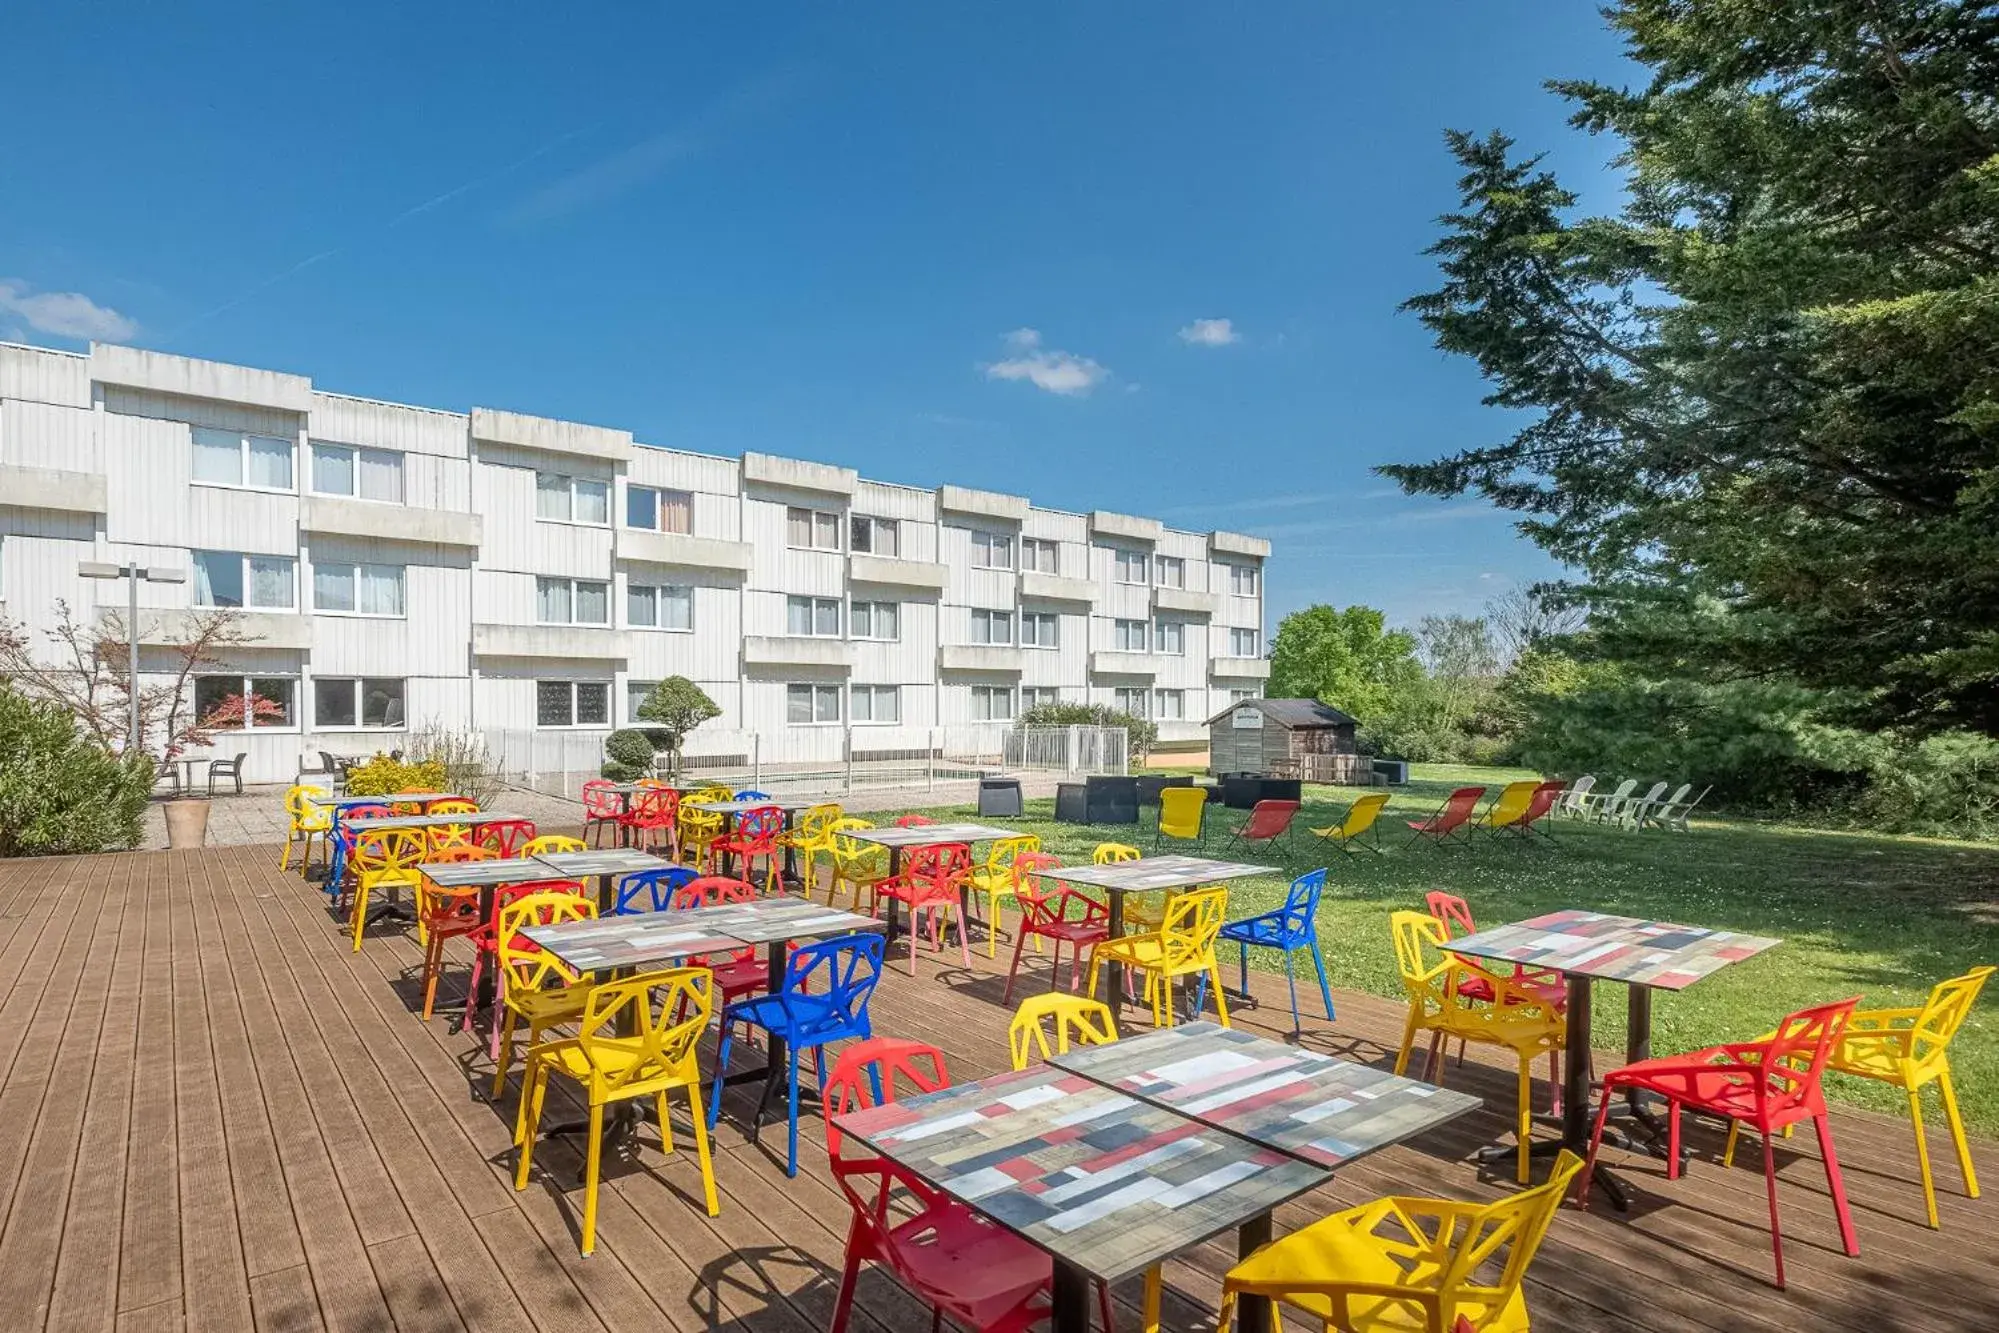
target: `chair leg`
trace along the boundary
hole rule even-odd
[[[368,891],[365,883],[356,886],[351,907],[352,921],[352,952],[358,953],[361,947],[367,912]]]
[[[1322,953],[1315,937],[1310,947],[1321,991],[1328,1023],[1336,1021],[1335,1010]]]
[[[1208,978],[1213,981],[1219,1025],[1228,1029],[1231,1024],[1220,980],[1218,964],[1211,958],[1208,969]],[[1167,992],[1167,1003],[1171,1004],[1171,982],[1162,982]]]
[[[1830,1193],[1835,1207],[1844,1251],[1849,1257],[1859,1254],[1858,1244],[1834,1148],[1828,1115],[1821,1113],[1814,1121]]]
[[[1394,1069],[1395,1076],[1404,1076],[1408,1062],[1413,1050],[1413,1045],[1418,1026],[1418,1014],[1413,1004],[1405,1022],[1405,1031]]]
[[[1248,943],[1239,941],[1239,990],[1244,995],[1248,995],[1249,989],[1247,960],[1248,954]]]
[[[1738,1140],[1741,1125],[1741,1121],[1731,1120],[1725,1141],[1722,1162],[1724,1168],[1731,1168],[1733,1156]]]
[[[1516,1125],[1517,1149],[1517,1181],[1524,1185],[1529,1183],[1531,1174],[1532,1058],[1523,1053],[1518,1062],[1517,1112]]]
[[[513,1048],[514,1017],[513,1010],[503,1007],[492,1027],[497,1049],[494,1055],[495,1069],[492,1097],[496,1102],[503,1096]]]
[[[1010,999],[1019,967],[1021,962],[1025,937],[1024,933],[1016,932],[1014,952],[1003,994],[1003,1005],[1010,1005]]]
[[[1146,1272],[1141,1316],[1141,1333],[1159,1333],[1163,1275],[1161,1266],[1156,1265]],[[1113,1329],[1108,1312],[1105,1312],[1105,1325],[1107,1333]],[[1230,1326],[1222,1322],[1216,1327],[1224,1329]],[[1277,1317],[1273,1309],[1273,1321]]]
[[[542,1110],[544,1104],[548,1071],[545,1065],[538,1062],[531,1062],[517,1113],[516,1140],[518,1149],[515,1178],[515,1187],[517,1192],[525,1189],[530,1175],[533,1145],[538,1134]]]
[[[601,1102],[593,1101],[589,1109],[589,1119],[585,1171],[585,1199],[581,1233],[581,1253],[586,1256],[594,1252],[604,1106]]]
[[[1776,1171],[1774,1157],[1774,1135],[1766,1133],[1763,1137],[1763,1153],[1775,1265],[1775,1284],[1781,1289],[1786,1286],[1782,1256],[1777,1193]]]
[[[1603,1091],[1593,1129],[1584,1167],[1578,1178],[1576,1199],[1579,1207],[1587,1210],[1595,1162],[1608,1118],[1612,1093],[1611,1089],[1607,1084]]]
[[[1285,949],[1284,954],[1284,962],[1291,1010],[1294,1022],[1294,1030],[1302,1033],[1302,1020],[1299,1010],[1297,996],[1293,954],[1293,950]]]
[[[1946,1067],[1937,1079],[1947,1120],[1959,1160],[1968,1198],[1979,1198],[1979,1190],[1966,1135],[1959,1112],[1950,1073]]]
[[[797,1153],[799,1122],[798,1047],[793,1044],[788,1047],[789,1066],[788,1089],[788,1153],[786,1174],[790,1177],[797,1176]]]
[[[713,1169],[711,1149],[706,1127],[698,1080],[688,1085],[693,1130],[699,1166],[703,1177],[705,1205],[711,1217],[719,1215],[719,1200]],[[666,1118],[663,1110],[661,1121],[664,1132]]]
[[[423,968],[424,994],[422,1012],[422,1018],[426,1023],[433,1017],[435,992],[442,967],[443,936],[434,933],[426,948]]]
[[[1677,1180],[1682,1173],[1681,1156],[1682,1118],[1678,1102],[1668,1102],[1667,1108],[1668,1124],[1667,1164],[1666,1175],[1668,1180]]]
[[[1916,1146],[1916,1150],[1925,1203],[1927,1225],[1933,1229],[1940,1227],[1932,1174],[1932,1168],[1927,1148],[1919,1090],[1911,1088],[1907,1093]]]
[[[851,1313],[860,1266],[863,1260],[861,1223],[858,1217],[851,1222],[836,1302],[828,1327],[830,1333],[846,1333]]]

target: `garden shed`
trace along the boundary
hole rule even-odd
[[[1218,775],[1234,773],[1326,783],[1366,785],[1371,782],[1372,763],[1357,753],[1355,718],[1314,699],[1257,699],[1240,700],[1209,720],[1210,771]]]

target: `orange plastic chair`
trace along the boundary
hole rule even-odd
[[[591,989],[580,974],[520,933],[524,927],[596,919],[598,907],[590,898],[563,890],[534,891],[496,908],[497,1000],[500,1006],[497,1034],[498,1050],[492,1096],[497,1100],[503,1093],[512,1056],[516,1023],[527,1024],[530,1049],[538,1042],[544,1029],[579,1018]]]
[[[1236,1302],[1248,1294],[1273,1301],[1271,1329],[1280,1328],[1278,1306],[1290,1306],[1326,1328],[1349,1333],[1406,1333],[1450,1327],[1478,1333],[1528,1333],[1529,1315],[1523,1292],[1524,1277],[1582,1160],[1564,1150],[1543,1184],[1488,1204],[1392,1195],[1331,1215],[1261,1248],[1225,1275],[1218,1328],[1233,1328]]]
[[[360,951],[371,895],[384,891],[406,890],[413,896],[422,882],[418,867],[427,857],[427,842],[421,833],[403,829],[373,831],[362,835],[357,842],[351,859],[357,880],[350,909],[353,952]]]
[[[1155,1026],[1165,1027],[1173,1025],[1173,981],[1181,976],[1199,975],[1213,986],[1219,1024],[1226,1028],[1230,1022],[1218,969],[1216,942],[1226,914],[1228,889],[1216,886],[1179,893],[1168,902],[1159,931],[1104,940],[1092,949],[1086,994],[1096,994],[1099,969],[1106,963],[1144,973]]]
[[[696,1049],[713,1012],[713,977],[705,968],[682,968],[647,973],[589,988],[576,1037],[535,1045],[528,1056],[515,1134],[519,1152],[515,1176],[516,1191],[525,1189],[550,1075],[558,1074],[577,1082],[588,1103],[589,1117],[585,1167],[585,1204],[580,1230],[580,1251],[586,1256],[594,1252],[604,1111],[607,1105],[649,1096],[654,1100],[663,1152],[674,1151],[668,1091],[686,1091],[708,1216],[719,1215],[719,1200],[701,1095]]]
[[[1558,1007],[1541,994],[1445,951],[1449,936],[1443,924],[1425,913],[1398,910],[1390,916],[1398,967],[1409,1002],[1404,1034],[1394,1072],[1404,1074],[1417,1032],[1428,1030],[1432,1035],[1426,1079],[1441,1083],[1440,1046],[1447,1037],[1510,1048],[1518,1059],[1517,1178],[1524,1185],[1530,1174],[1532,1063],[1537,1057],[1563,1049],[1566,1023]],[[1491,1003],[1471,1005],[1461,990],[1467,982],[1477,982],[1492,995]],[[1432,950],[1441,956],[1431,962]]]
[[[394,815],[405,816],[425,813],[428,802],[422,799],[414,800],[390,800],[390,807]],[[398,789],[396,797],[413,796],[420,798],[437,795],[434,789],[414,786]]]
[[[421,974],[423,989],[422,1018],[432,1018],[436,986],[443,969],[443,951],[446,940],[469,936],[477,932],[481,924],[480,905],[482,890],[477,886],[444,887],[435,883],[427,875],[420,878],[417,891],[418,920],[424,936],[425,951]],[[491,849],[472,845],[459,845],[431,851],[428,863],[445,864],[498,859]],[[467,1003],[473,1002],[468,992]]]
[[[1011,1064],[1014,1071],[1024,1070],[1034,1057],[1046,1061],[1051,1055],[1067,1053],[1073,1044],[1087,1046],[1109,1044],[1119,1038],[1113,1015],[1108,1006],[1085,996],[1053,991],[1024,1000],[1010,1023],[1008,1035]]]

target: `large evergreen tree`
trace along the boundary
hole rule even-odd
[[[1577,217],[1575,195],[1503,137],[1448,136],[1463,170],[1462,203],[1436,247],[1445,285],[1409,302],[1446,350],[1474,357],[1493,386],[1489,401],[1532,416],[1514,437],[1429,464],[1383,468],[1411,490],[1450,495],[1474,489],[1521,513],[1527,533],[1573,567],[1601,649],[1658,675],[1715,679],[1790,676],[1826,690],[1872,724],[1999,729],[1999,9],[1966,0],[1620,0],[1607,14],[1653,77],[1636,92],[1579,81],[1551,85],[1577,106],[1573,124],[1621,140],[1628,202],[1616,217]]]

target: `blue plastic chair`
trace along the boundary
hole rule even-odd
[[[348,818],[386,817],[392,812],[387,804],[374,798],[362,802],[349,801],[336,804],[330,820],[332,830],[329,840],[328,871],[321,890],[330,897],[337,895],[344,876],[345,862],[357,840],[344,824]]]
[[[615,887],[614,915],[669,911],[673,894],[699,876],[699,870],[682,865],[631,872],[619,878]]]
[[[1292,955],[1298,948],[1311,950],[1328,1021],[1335,1021],[1335,1012],[1317,932],[1317,912],[1328,870],[1321,868],[1302,875],[1293,882],[1282,908],[1223,925],[1218,939],[1238,943],[1241,990],[1248,994],[1248,949],[1253,946],[1282,950],[1295,1029],[1302,1030]],[[1206,976],[1202,976],[1194,1010],[1198,1013],[1205,998]]]
[[[801,946],[789,956],[782,987],[774,992],[730,1004],[723,1010],[714,1088],[706,1113],[711,1131],[718,1122],[735,1024],[748,1023],[787,1043],[788,1135],[787,1176],[797,1175],[799,1115],[798,1061],[802,1050],[812,1049],[820,1088],[826,1081],[825,1046],[836,1041],[872,1037],[868,1006],[880,978],[886,940],[879,932],[869,932],[832,938]],[[772,1065],[752,1120],[752,1142],[759,1131],[764,1105],[780,1072]]]
[[[760,800],[760,801],[773,799],[766,793],[752,789],[745,789],[734,792],[734,799],[738,801]]]

